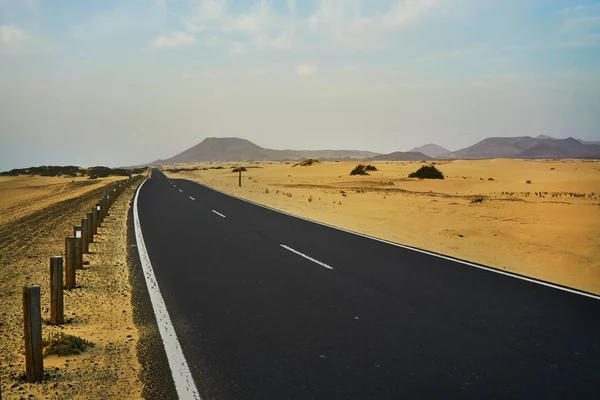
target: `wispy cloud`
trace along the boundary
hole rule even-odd
[[[8,48],[12,49],[14,48],[27,37],[25,31],[13,25],[0,25],[0,43],[4,48]]]
[[[430,9],[436,3],[435,0],[400,0],[385,14],[381,21],[385,27],[393,29],[401,27],[405,27],[413,23]]]
[[[316,74],[318,70],[318,65],[314,64],[304,64],[302,65],[298,65],[295,69],[296,74],[300,77],[304,78],[312,76]]]
[[[206,26],[198,24],[193,22],[189,19],[176,14],[174,14],[179,20],[187,31],[190,32],[200,32],[206,30]]]
[[[197,15],[199,18],[208,20],[221,18],[220,17],[224,14],[227,4],[225,1],[219,0],[203,0],[197,10]]]
[[[182,32],[175,32],[168,35],[160,36],[154,39],[151,46],[156,49],[164,49],[185,46],[190,46],[196,44],[196,37],[188,33]]]

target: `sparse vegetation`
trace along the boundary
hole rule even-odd
[[[409,173],[409,178],[428,179],[444,179],[443,173],[434,166],[422,166],[416,171],[410,174]]]
[[[268,188],[265,188],[265,193],[267,194],[271,193],[270,192]]]
[[[79,354],[84,351],[89,347],[94,347],[94,343],[88,341],[79,337],[62,333],[57,333],[49,336],[49,338],[43,341],[43,346],[45,349],[44,356],[55,354],[60,356],[64,356],[74,354]]]
[[[308,202],[312,202],[313,200],[312,195],[310,195],[308,199]]]
[[[243,167],[237,167],[232,170],[233,173],[236,173],[248,171],[247,170],[246,168],[242,166]]]
[[[494,181],[494,178],[488,178],[488,181]]]
[[[366,165],[364,169],[366,170],[364,171],[377,171],[378,169],[373,165],[367,164],[369,165]]]
[[[526,184],[530,184],[533,182],[531,180],[527,180],[526,183]]]
[[[362,164],[358,164],[350,173],[350,175],[369,175],[367,171],[366,173],[366,166]]]
[[[480,195],[477,195],[471,199],[471,203],[482,203],[484,201],[484,197]]]
[[[173,173],[177,173],[187,171],[195,171],[201,169],[198,167],[194,168],[177,168],[169,169],[166,171]]]
[[[292,167],[301,166],[311,166],[315,163],[319,163],[321,162],[315,159],[306,159],[308,160],[304,160],[293,165]]]
[[[27,175],[31,176],[35,175],[47,177],[58,177],[62,176],[71,178],[80,176],[81,177],[87,176],[91,179],[108,177],[109,176],[129,176],[135,174],[139,174],[144,172],[147,168],[136,168],[132,169],[116,168],[111,168],[102,166],[98,166],[87,168],[83,168],[76,166],[41,166],[19,169],[14,169],[4,172],[0,172],[0,176],[14,176]]]

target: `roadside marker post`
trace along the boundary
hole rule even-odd
[[[98,225],[97,218],[97,214],[95,205],[92,209],[91,213],[92,215],[92,235],[96,235],[97,233],[97,223]],[[90,241],[93,242],[94,242],[94,240]]]
[[[81,221],[82,233],[82,254],[89,254],[89,228],[88,219],[84,217]]]
[[[76,286],[76,276],[75,272],[76,264],[76,239],[73,235],[65,238],[65,247],[66,269],[65,273],[66,277],[66,283],[65,285],[66,289],[74,289]]]
[[[64,323],[64,304],[63,281],[63,256],[54,256],[50,258],[50,285],[51,307],[51,325],[59,325]]]
[[[26,369],[26,377],[29,382],[40,382],[43,376],[42,332],[41,319],[40,285],[28,285],[23,287],[23,307],[24,325],[25,347]]]
[[[88,227],[88,241],[89,243],[93,243],[94,241],[93,234],[94,236],[94,231],[93,227],[94,223],[94,219],[93,212],[89,212],[87,213]]]
[[[82,256],[83,252],[83,248],[82,227],[80,226],[74,226],[73,230],[75,239],[75,244],[76,258],[75,269],[82,269],[83,261]]]
[[[101,208],[100,203],[97,203],[95,207],[96,221],[95,234],[99,233],[98,232],[98,229],[101,225]]]

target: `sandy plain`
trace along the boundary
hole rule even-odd
[[[377,169],[368,176],[349,176],[350,172],[359,162],[326,162],[305,166],[296,166],[292,163],[240,163],[248,169],[243,175],[242,188],[238,188],[238,176],[230,169],[238,163],[214,163],[182,164],[163,167],[168,176],[195,180],[222,191],[300,216],[376,237],[440,253],[590,292],[600,295],[600,161],[586,160],[523,160],[493,159],[440,161],[435,164],[445,175],[445,180],[422,180],[408,178],[408,174],[418,169],[423,162],[374,162]],[[198,170],[173,172],[173,168],[198,168]]]
[[[142,396],[143,386],[139,378],[141,370],[136,351],[139,334],[133,320],[132,297],[127,256],[127,214],[135,186],[127,189],[113,205],[90,248],[90,254],[83,256],[84,268],[77,271],[77,289],[64,291],[65,324],[58,326],[49,325],[49,257],[64,254],[64,239],[105,192],[107,185],[120,178],[100,179],[96,180],[35,177],[19,177],[0,179],[0,214],[8,210],[12,213],[0,221],[0,388],[3,398],[138,398]],[[42,330],[44,338],[55,332],[73,334],[96,344],[81,354],[63,357],[49,356],[44,359],[45,378],[41,384],[30,384],[24,380],[24,352],[21,289],[25,284],[41,284]]]

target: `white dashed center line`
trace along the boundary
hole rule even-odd
[[[333,270],[333,268],[327,264],[324,263],[309,256],[291,248],[283,244],[280,244],[281,247],[285,248],[285,249],[294,253],[311,261],[328,269]]]
[[[184,192],[180,189],[179,190],[180,192]]]
[[[226,218],[226,216],[214,210],[212,210],[212,212],[224,218]]]
[[[196,199],[191,196],[188,197],[192,200],[194,200]]]

